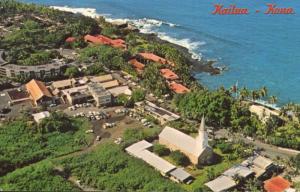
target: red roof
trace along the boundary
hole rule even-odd
[[[139,55],[145,59],[147,60],[151,60],[151,61],[163,64],[171,64],[169,65],[174,66],[174,62],[173,64],[172,62],[165,59],[152,53],[140,53],[137,55]]]
[[[65,41],[66,42],[71,43],[77,40],[76,39],[75,37],[68,37]]]
[[[145,66],[145,65],[141,63],[135,59],[131,59],[130,61],[129,59],[129,63],[133,65],[136,69],[141,70],[143,70]]]
[[[291,184],[290,182],[283,178],[279,176],[275,177],[274,177],[264,182],[264,189],[268,192],[283,192],[287,189],[290,188]]]
[[[167,69],[161,69],[160,71],[163,77],[168,80],[175,80],[179,78],[177,75],[178,74],[176,74],[172,71],[171,70],[166,68]]]
[[[125,45],[125,41],[121,39],[111,39],[108,37],[101,35],[91,36],[93,35],[87,35],[84,37],[85,41],[91,42],[95,44],[99,44],[110,45],[114,47],[120,48],[124,48],[126,47]]]
[[[177,83],[173,81],[174,82],[169,83],[169,85],[170,89],[176,93],[181,94],[186,93],[191,91],[186,87],[181,84]]]

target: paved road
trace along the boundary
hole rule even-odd
[[[215,135],[217,138],[224,137],[230,139],[237,140],[241,140],[245,142],[245,143],[249,143],[252,144],[258,148],[261,148],[265,150],[261,152],[263,153],[262,154],[269,156],[269,157],[274,159],[278,156],[282,158],[288,159],[298,154],[296,151],[292,151],[274,146],[274,145],[267,144],[257,140],[252,141],[248,139],[240,134],[234,133],[229,133],[227,130],[223,129],[219,129],[215,134]]]

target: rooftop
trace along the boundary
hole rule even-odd
[[[136,59],[132,59],[130,61],[129,59],[129,63],[132,65],[134,65],[132,66],[138,70],[144,70],[145,66],[145,65],[140,62]]]
[[[33,117],[36,122],[38,123],[43,119],[49,117],[50,117],[50,113],[47,111],[43,111],[43,112],[32,114]]]
[[[113,80],[113,78],[111,74],[106,74],[108,75],[95,76],[90,78],[90,81],[93,82],[100,83]]]
[[[18,90],[14,89],[14,90],[7,91],[7,92],[9,96],[12,101],[16,100],[20,100],[28,98],[29,96],[27,92],[22,90]]]
[[[192,178],[193,177],[182,168],[177,168],[171,172],[170,171],[170,175],[174,177],[178,180],[182,182],[186,182],[185,181]]]
[[[106,89],[115,87],[119,86],[119,84],[118,80],[113,80],[111,81],[100,83],[101,86]]]
[[[177,83],[173,81],[174,82],[169,83],[169,85],[170,89],[176,93],[181,94],[186,93],[191,91],[186,87],[181,84]]]
[[[141,141],[136,143],[130,146],[125,149],[126,151],[134,156],[139,158],[143,160],[153,167],[158,170],[164,174],[166,174],[175,169],[176,167],[167,161],[153,153],[147,150],[149,148],[153,145],[152,144],[144,140]]]
[[[180,116],[178,116],[178,115],[171,112],[163,108],[159,107],[153,103],[152,103],[148,101],[145,102],[146,105],[144,106],[145,110],[161,117],[162,117],[168,121],[172,121],[176,120],[180,118]],[[136,105],[139,106],[144,104],[144,102],[137,102]]]
[[[54,81],[52,84],[52,86],[54,89],[58,89],[71,86],[75,84],[76,82],[77,81],[73,78],[71,79],[62,80],[58,81]]]
[[[216,179],[209,182],[205,184],[208,187],[214,192],[223,192],[228,190],[236,186],[236,185],[235,181],[231,178],[227,176],[221,176],[217,178]]]
[[[144,58],[144,59],[159,63],[164,64],[168,64],[172,66],[174,66],[174,63],[165,59],[166,58],[163,58],[152,53],[146,52],[142,53],[139,53],[138,55]]]
[[[246,167],[244,166],[239,165],[235,166],[229,169],[222,174],[229,177],[235,177],[233,176],[238,175],[244,178],[248,177],[249,176],[254,173],[253,171]]]
[[[112,95],[116,97],[117,96],[121,94],[131,95],[132,93],[132,92],[129,88],[128,86],[120,86],[113,88],[107,90],[112,94]]]
[[[44,96],[48,97],[52,97],[51,93],[49,91],[43,82],[42,82],[34,79],[30,81],[30,82],[26,84],[26,88],[27,90],[35,101],[39,100],[40,99]]]
[[[177,74],[175,74],[172,70],[165,68],[167,69],[161,69],[160,71],[163,77],[168,80],[176,80],[180,77],[177,76]]]
[[[171,143],[182,150],[190,154],[201,155],[204,149],[199,149],[197,148],[198,144],[196,139],[186,134],[168,126],[166,126],[159,135],[159,139],[161,139],[165,140],[169,143]]]
[[[264,182],[264,189],[268,192],[283,192],[288,189],[290,188],[291,184],[289,181],[279,176],[275,177],[274,177]]]
[[[91,35],[87,35],[84,37],[85,41],[87,41],[97,44],[111,45],[111,46],[119,48],[125,48],[125,41],[121,39],[112,39],[103,35],[97,35],[93,36]]]

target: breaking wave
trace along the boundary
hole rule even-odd
[[[154,33],[158,35],[158,37],[162,39],[171,43],[179,45],[188,49],[191,54],[193,59],[200,60],[201,60],[202,56],[202,54],[197,52],[200,46],[205,45],[205,42],[197,42],[190,40],[192,39],[185,38],[181,39],[173,37],[164,32],[160,32],[159,29],[163,26],[169,27],[172,28],[178,27],[179,25],[172,23],[160,20],[155,19],[143,18],[139,19],[119,18],[117,19],[109,17],[112,15],[108,14],[101,14],[97,13],[97,10],[93,8],[76,8],[65,6],[50,6],[53,8],[58,10],[70,12],[78,14],[81,14],[89,17],[96,18],[100,16],[105,17],[105,19],[109,22],[116,22],[114,21],[122,22],[126,22],[131,24],[137,28],[138,28],[141,33],[150,34],[150,33]]]

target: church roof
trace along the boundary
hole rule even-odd
[[[173,128],[166,126],[163,130],[159,135],[159,139],[163,139],[175,146],[182,151],[199,156],[201,155],[204,149],[196,150],[197,148],[198,143],[196,139],[188,135]]]

